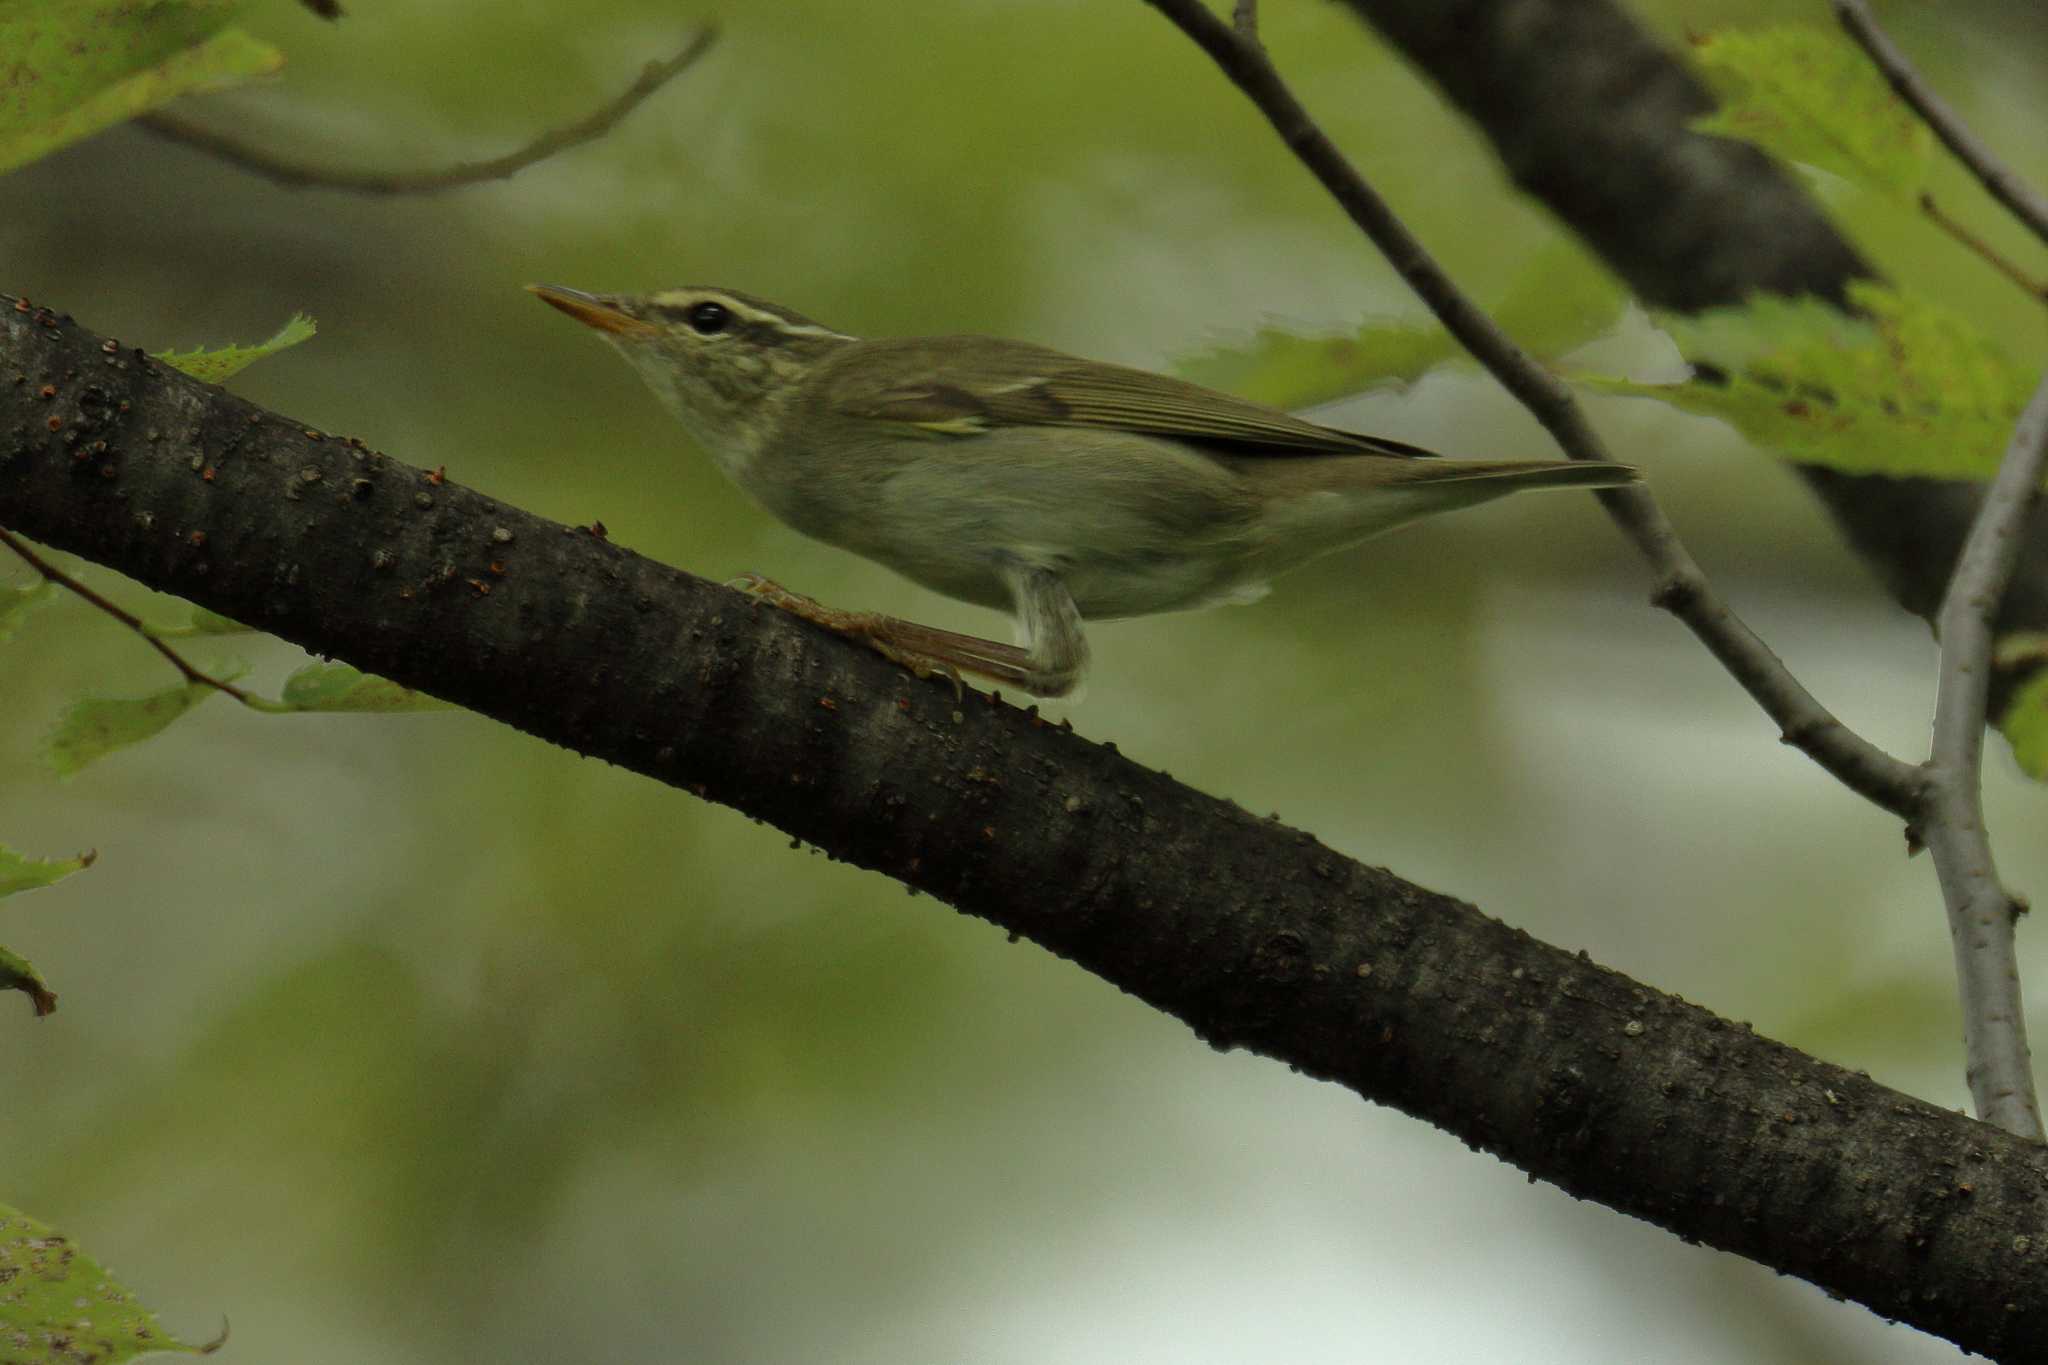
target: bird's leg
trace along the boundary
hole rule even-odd
[[[1023,675],[1015,682],[1036,696],[1063,697],[1073,690],[1085,669],[1088,654],[1080,612],[1064,581],[1055,572],[1038,566],[1013,565],[1003,568],[1003,578],[1010,591],[1025,639]]]
[[[1061,674],[1029,649],[924,625],[878,613],[854,612],[831,608],[758,575],[748,574],[732,580],[729,585],[814,624],[863,643],[922,679],[935,675],[950,678],[958,691],[962,671],[1043,695],[1060,695],[1071,688],[1076,668],[1056,690],[1045,690],[1047,682],[1058,683]],[[1020,616],[1025,611],[1019,596]]]

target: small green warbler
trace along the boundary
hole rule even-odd
[[[1274,575],[1407,522],[1528,489],[1619,487],[1639,477],[1629,465],[1571,461],[1455,462],[1395,441],[1340,430],[1174,378],[1080,358],[1024,342],[979,336],[859,339],[734,289],[688,286],[642,295],[597,295],[545,284],[529,290],[613,343],[727,476],[797,531],[881,563],[949,597],[1013,612],[1023,643],[1005,644],[881,615],[834,610],[754,576],[741,584],[770,602],[869,644],[921,675],[971,673],[1050,698],[1071,692],[1087,664],[1083,623],[1256,598]]]

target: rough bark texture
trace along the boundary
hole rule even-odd
[[[1328,851],[1310,836],[1204,795],[1000,701],[911,680],[878,657],[731,592],[198,383],[51,313],[0,300],[0,523],[278,635],[744,812],[1039,943],[1181,1019],[1216,1048],[1246,1047],[1425,1119],[1561,1188],[1797,1276],[2003,1360],[2039,1359],[2048,1349],[2048,1151],[1832,1066],[1514,930],[1465,905]]]
[[[1342,0],[1420,68],[1489,137],[1515,184],[1545,204],[1644,299],[1653,305],[1686,312],[1735,303],[1758,291],[1842,299],[1848,281],[1874,274],[1799,186],[1752,146],[1688,132],[1687,124],[1712,108],[1714,99],[1686,67],[1609,0]],[[1902,607],[1931,621],[1982,494],[1977,484],[1857,477],[1808,466],[1801,474]],[[2002,605],[1999,630],[2048,630],[2048,506],[2031,515],[2022,562]],[[1993,679],[1993,715],[2032,667],[2025,661]]]

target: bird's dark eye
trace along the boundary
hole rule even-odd
[[[724,331],[733,319],[729,309],[717,302],[704,302],[691,307],[685,316],[689,325],[700,334],[711,335]]]

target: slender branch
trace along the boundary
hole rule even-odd
[[[2017,964],[2016,919],[2026,908],[2000,881],[1984,821],[1981,762],[1998,611],[2017,564],[2030,510],[2037,499],[2048,450],[2048,376],[2022,416],[1960,551],[1935,620],[1941,654],[1930,757],[1924,767],[1923,813],[1913,826],[1932,854],[1946,910],[1963,1017],[1967,1078],[1978,1117],[2038,1142],[2044,1135],[2027,1036]],[[2048,244],[2048,202],[1999,160],[1920,76],[1860,0],[1831,0],[1838,19],[1902,98],[1999,201]],[[2041,300],[2048,293],[1983,241],[1941,213],[1930,195],[1921,195],[1922,212]]]
[[[718,33],[713,25],[696,28],[680,52],[664,60],[649,63],[632,85],[614,100],[578,121],[546,131],[513,153],[485,161],[461,162],[438,169],[407,172],[359,171],[294,160],[218,130],[166,113],[145,114],[133,122],[160,136],[190,146],[249,172],[287,187],[321,189],[376,195],[433,193],[488,181],[505,179],[546,158],[603,136],[657,90],[694,63],[713,45]]]
[[[1148,0],[1193,40],[1265,116],[1285,144],[1319,180],[1447,328],[1540,421],[1570,458],[1601,461],[1612,458],[1566,386],[1525,354],[1468,298],[1310,117],[1260,48],[1248,44],[1199,0]],[[1918,812],[1921,770],[1863,739],[1829,712],[1719,597],[1647,489],[1604,490],[1596,496],[1660,576],[1653,601],[1686,624],[1779,727],[1782,737],[1859,795],[1908,820]]]
[[[2048,456],[2048,376],[2044,379],[2022,416],[1962,552],[1938,618],[1942,654],[1922,832],[1936,865],[1948,916],[1964,1018],[1968,1078],[1978,1116],[2029,1138],[2043,1137],[2021,1004],[2015,942],[2015,920],[2024,907],[1999,881],[1984,821],[1981,794],[1981,757],[1996,609],[2013,571],[2028,510],[2037,497]]]
[[[1691,126],[1716,103],[1694,72],[1651,36],[1619,0],[1334,0],[1402,54],[1481,133],[1513,185],[1548,210],[1650,306],[1686,313],[1740,304],[1755,294],[1812,295],[1841,304],[1852,281],[1878,276],[1793,176],[1752,145],[1697,133]],[[1828,511],[1850,545],[1901,607],[1932,624],[1983,495],[1981,483],[1844,474],[1820,465],[1797,465],[1793,471]],[[2048,634],[2048,506],[2036,505],[2017,574],[2001,607],[2000,633]],[[2048,664],[2048,654],[2007,653],[1991,679],[1994,714]]]
[[[48,581],[65,588],[136,633],[169,662],[192,684],[211,687],[254,709],[269,709],[256,698],[228,682],[214,677],[196,668],[151,630],[146,623],[75,577],[63,571],[34,551],[25,541],[4,528],[0,528],[0,544],[11,550]]]
[[[1919,198],[1919,207],[1928,219],[1966,249],[1971,251],[2023,290],[2042,302],[2048,303],[2048,282],[2035,279],[1981,236],[1941,210],[1931,194],[1923,192]]]
[[[1988,192],[2034,233],[2044,244],[2048,244],[2048,199],[2010,168],[1964,124],[1958,115],[1926,82],[1875,19],[1863,0],[1830,0],[1840,23],[1883,73],[1896,93],[1919,114],[1942,143],[1970,170]]]

